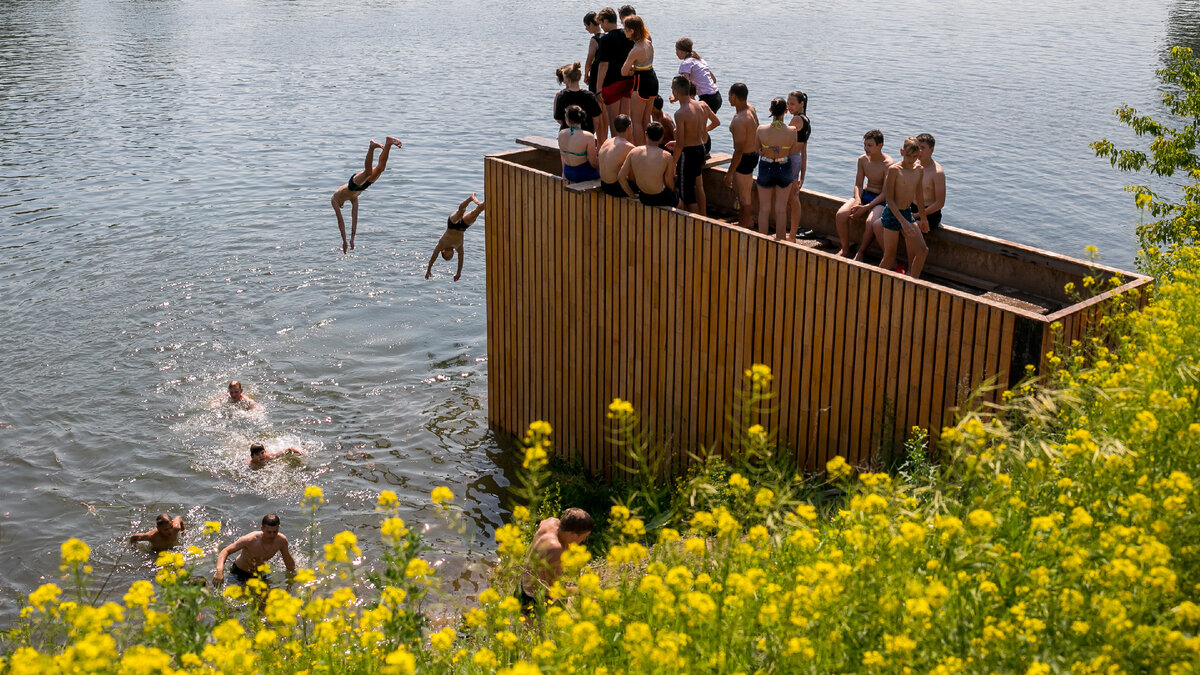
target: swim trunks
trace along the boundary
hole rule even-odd
[[[942,216],[940,208],[938,211],[927,213],[926,216],[930,229],[932,230],[940,227]],[[918,214],[919,210],[916,204],[911,204],[909,209],[913,214]],[[914,215],[914,223],[918,218]]]
[[[890,207],[885,204],[881,221],[884,228],[893,231],[902,231],[902,226],[901,221],[897,220]],[[909,221],[913,221],[913,209],[910,207],[900,210],[901,215]]]
[[[868,205],[880,195],[878,193],[869,191],[864,189],[861,194],[861,198],[860,203],[863,205]]]
[[[633,89],[642,100],[647,101],[658,95],[659,91],[659,82],[656,74],[653,68],[646,70],[635,70],[633,78]]]
[[[575,166],[563,165],[563,178],[572,183],[582,182],[599,179],[600,175],[598,170],[589,163],[586,162]]]
[[[719,111],[723,104],[723,100],[722,96],[718,91],[710,94],[699,94],[698,99],[707,104],[712,112],[715,113]]]
[[[697,204],[696,185],[696,179],[702,175],[706,153],[704,144],[683,147],[678,167],[681,186],[681,196],[685,204]]]
[[[629,98],[633,89],[633,78],[627,78],[615,82],[604,87],[601,92],[601,97],[604,103],[610,105],[616,103],[623,98]]]
[[[679,202],[678,198],[674,192],[669,188],[664,188],[662,192],[655,194],[649,194],[642,192],[638,195],[642,204],[649,206],[658,206],[677,207]]]
[[[744,153],[735,169],[736,173],[744,175],[752,175],[755,167],[758,164],[759,156],[757,152]]]
[[[609,195],[616,197],[628,197],[628,194],[624,190],[619,182],[608,183],[601,180],[601,191]],[[637,194],[636,186],[631,182],[630,186],[634,191],[635,194]]]
[[[468,224],[466,224],[461,220],[456,223],[450,218],[448,218],[447,226],[449,230],[450,229],[460,231],[465,231],[471,226]]]
[[[242,569],[234,562],[230,566],[230,573],[235,579],[238,584],[245,585],[251,578],[259,578],[265,582],[270,583],[270,575],[260,575],[256,572],[249,572]]]
[[[764,188],[778,187],[783,188],[789,187],[792,182],[788,156],[777,160],[761,158],[758,165],[758,175],[756,181],[758,186]]]
[[[348,187],[351,192],[363,191],[372,185],[373,183],[371,180],[361,185],[359,185],[354,182],[354,178],[357,172],[352,174],[348,181]]]

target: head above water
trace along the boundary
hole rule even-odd
[[[166,533],[171,531],[173,527],[172,521],[168,513],[161,513],[156,518],[156,529],[160,532]]]
[[[278,533],[280,525],[280,519],[276,514],[272,513],[263,517],[261,523],[261,529],[264,535],[268,535],[273,538],[275,534]]]
[[[748,98],[748,86],[744,83],[739,82],[733,84],[729,89],[729,97],[732,104],[736,100],[742,103],[746,103]]]
[[[556,70],[556,75],[558,83],[563,84],[569,83],[578,84],[582,76],[581,62],[573,62],[572,64],[564,65]]]
[[[243,387],[239,381],[231,381],[228,386],[228,393],[230,398],[235,401],[240,400],[243,394]]]
[[[249,448],[252,459],[262,455],[265,453],[265,445],[258,443],[252,443]]]
[[[615,131],[619,134],[623,134],[628,131],[631,125],[631,119],[628,115],[622,114],[618,114],[614,120],[613,124]]]
[[[651,143],[657,144],[662,140],[664,133],[664,128],[662,124],[658,122],[652,122],[647,125],[645,132],[648,139]]]

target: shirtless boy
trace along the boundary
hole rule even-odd
[[[901,161],[889,167],[884,184],[884,197],[886,205],[881,218],[879,233],[884,252],[880,267],[890,270],[894,267],[900,235],[904,235],[908,259],[908,274],[915,278],[919,277],[928,252],[922,233],[930,231],[926,217],[923,184],[924,172],[917,162],[921,150],[916,137],[909,137],[904,142],[901,154]]]
[[[393,136],[388,136],[382,145],[373,140],[369,141],[369,146],[363,171],[353,174],[347,183],[336,190],[331,198],[331,202],[336,214],[342,239],[343,254],[349,249],[353,249],[357,225],[358,201],[359,195],[378,179],[385,168],[389,152],[391,146],[401,147],[401,142]],[[348,199],[352,205],[352,218],[351,235],[347,244],[342,208]],[[372,167],[374,152],[377,148],[382,150],[378,164]]]
[[[839,209],[835,217],[835,223],[841,247],[838,255],[849,257],[852,249],[849,232],[849,221],[854,218],[867,216],[867,221],[862,240],[855,259],[863,260],[866,251],[874,238],[874,222],[878,218],[872,215],[872,210],[878,207],[881,212],[884,202],[882,195],[884,179],[888,168],[893,162],[892,158],[882,152],[884,135],[880,130],[874,129],[864,134],[863,141],[864,153],[857,159],[857,171],[852,198],[846,201]]]
[[[651,120],[660,124],[664,130],[663,137],[659,144],[664,149],[670,152],[675,146],[669,145],[675,141],[675,125],[672,119],[664,113],[664,103],[661,96],[656,96],[651,111]]]
[[[601,189],[604,193],[617,197],[627,197],[626,193],[619,183],[619,173],[628,155],[635,147],[630,138],[631,119],[625,115],[618,115],[613,125],[616,135],[606,140],[598,152],[599,168],[601,184]]]
[[[439,253],[446,260],[451,260],[456,250],[458,254],[458,266],[453,280],[456,282],[460,279],[463,265],[464,241],[465,232],[485,209],[485,203],[477,199],[476,193],[472,193],[448,218],[447,229],[440,238],[428,263],[425,278],[430,279],[433,265]],[[477,206],[467,214],[466,209],[471,202]]]
[[[567,508],[560,518],[547,518],[540,523],[530,550],[530,560],[518,586],[516,595],[526,611],[536,606],[540,596],[544,597],[545,590],[552,586],[562,573],[561,554],[572,544],[582,545],[593,529],[593,519],[586,511],[576,508]]]
[[[172,517],[167,513],[162,513],[156,517],[156,529],[145,533],[132,535],[129,539],[130,543],[141,542],[148,542],[153,551],[160,552],[174,547],[178,542],[178,535],[185,530],[185,525],[181,516]]]
[[[265,465],[268,461],[282,457],[290,454],[299,455],[304,455],[303,451],[293,447],[289,447],[283,450],[269,453],[265,451],[265,446],[258,443],[250,444],[250,458],[247,463],[252,467],[260,467]]]
[[[662,139],[663,127],[654,121],[647,126],[646,132],[648,143],[644,146],[637,147],[629,152],[618,176],[618,180],[629,198],[638,198],[643,205],[658,206],[679,207],[680,203],[674,191],[674,181],[675,165],[672,155],[657,145]],[[630,185],[630,177],[635,181],[640,193],[636,196]]]
[[[707,153],[704,142],[707,133],[719,126],[719,120],[706,105],[691,98],[693,86],[686,76],[678,75],[672,79],[672,92],[679,103],[679,110],[675,113],[676,133],[676,143],[672,155],[678,165],[681,197],[686,209],[700,215],[706,214],[706,204],[702,181],[705,158]]]
[[[730,123],[730,132],[733,138],[734,153],[725,180],[726,187],[734,189],[739,205],[739,226],[749,229],[753,227],[752,197],[753,175],[759,159],[756,135],[759,123],[755,108],[747,102],[748,88],[744,83],[736,83],[729,88],[729,101],[735,108],[736,112]]]
[[[243,388],[239,381],[231,381],[228,386],[228,392],[225,398],[225,402],[242,408],[247,410],[251,410],[259,407],[259,404],[243,393]]]
[[[289,575],[295,571],[296,564],[289,550],[287,538],[279,532],[280,521],[277,515],[269,514],[261,520],[261,530],[243,536],[222,550],[218,555],[213,581],[218,585],[223,583],[226,559],[230,554],[240,551],[240,555],[230,567],[230,571],[239,584],[245,584],[248,580],[259,576],[258,566],[265,564],[278,553],[282,558]]]
[[[941,211],[945,203],[945,174],[942,166],[932,158],[936,139],[931,135],[924,132],[916,137],[920,148],[918,163],[924,171],[923,185],[926,215],[930,229],[937,229],[941,226],[942,215]]]

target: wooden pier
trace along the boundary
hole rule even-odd
[[[754,363],[765,363],[774,371],[775,411],[762,421],[797,455],[798,468],[815,470],[836,454],[860,464],[899,444],[913,425],[936,432],[982,383],[995,382],[1003,389],[1018,381],[1029,363],[1038,368],[1057,336],[1080,337],[1115,295],[1141,291],[1151,278],[949,227],[928,236],[929,256],[922,280],[837,257],[834,216],[843,199],[804,190],[802,226],[824,235],[827,241],[782,242],[735,226],[734,195],[724,187],[725,168],[716,157],[704,173],[710,218],[609,196],[587,186],[564,186],[554,141],[527,138],[529,147],[485,158],[489,398],[489,421],[500,429],[519,436],[531,421],[543,418],[553,426],[556,451],[575,455],[595,475],[612,476],[620,457],[606,440],[606,407],[615,396],[631,401],[652,432],[678,452],[670,468],[683,469],[689,452],[719,444],[728,436],[727,415],[744,370]],[[1119,287],[1077,304],[1063,290],[1090,274],[1101,283],[1120,274]],[[984,395],[990,401],[1000,396],[997,388]]]

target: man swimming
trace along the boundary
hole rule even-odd
[[[889,167],[884,183],[884,197],[887,202],[881,218],[879,233],[884,252],[880,267],[890,270],[894,268],[900,235],[903,233],[906,245],[908,261],[907,274],[919,279],[928,251],[922,232],[928,232],[929,228],[925,213],[925,201],[923,188],[924,172],[917,162],[921,150],[916,137],[909,137],[904,142],[901,154],[901,161]]]
[[[636,146],[630,141],[631,119],[625,115],[618,115],[613,126],[617,135],[606,140],[598,152],[599,168],[601,184],[601,190],[607,194],[617,197],[623,197],[627,196],[619,181],[619,174],[627,156]]]
[[[456,250],[458,254],[458,266],[453,280],[458,281],[461,276],[463,266],[464,240],[465,231],[470,227],[485,209],[485,203],[477,199],[476,193],[472,193],[448,218],[447,228],[440,238],[428,263],[425,278],[430,280],[433,266],[439,252],[445,260],[451,260]],[[467,214],[466,209],[472,202],[477,207]]]
[[[224,398],[226,403],[240,407],[247,410],[252,410],[261,406],[243,393],[243,388],[239,381],[231,381],[228,386],[227,394]]]
[[[230,567],[230,571],[239,584],[244,584],[251,579],[259,576],[259,567],[273,558],[276,554],[280,554],[289,574],[295,573],[296,565],[288,547],[288,539],[279,533],[280,521],[276,514],[269,514],[262,519],[260,531],[244,535],[218,553],[213,583],[220,586],[224,579],[226,559],[230,554],[241,551],[240,555]]]
[[[359,195],[377,180],[385,168],[389,152],[391,146],[401,147],[401,142],[393,136],[388,136],[382,145],[371,139],[367,153],[363,171],[353,174],[346,184],[337,189],[333,194],[331,202],[336,214],[341,235],[343,252],[354,248],[354,238],[356,233]],[[347,244],[344,220],[341,209],[347,200],[352,203],[352,222],[350,238]],[[382,150],[380,155],[378,164],[372,167],[374,152],[377,148]]]
[[[567,508],[560,518],[549,517],[541,521],[531,546],[527,566],[523,573],[515,595],[521,603],[523,610],[527,612],[539,605],[540,599],[562,574],[561,555],[571,545],[581,545],[589,536],[594,526],[592,517],[584,510],[577,508]]]
[[[942,219],[942,209],[945,203],[945,174],[942,166],[932,158],[935,144],[935,138],[927,132],[916,136],[920,149],[918,163],[924,171],[923,186],[927,221],[930,229],[939,229]]]
[[[680,202],[673,189],[674,185],[675,164],[671,154],[662,149],[658,144],[662,139],[663,127],[656,122],[651,122],[647,127],[646,132],[648,143],[643,146],[636,147],[629,152],[617,178],[628,197],[640,199],[642,204],[652,206],[680,207]],[[631,177],[635,182],[641,194],[635,195],[630,185]]]
[[[745,83],[736,83],[729,88],[729,100],[736,112],[730,123],[730,132],[733,138],[734,151],[729,170],[726,175],[726,187],[733,189],[737,198],[739,207],[739,226],[748,229],[753,228],[754,216],[752,208],[754,171],[759,161],[757,135],[757,130],[760,124],[755,108],[747,102],[748,88]]]
[[[168,513],[162,513],[156,517],[156,529],[144,533],[131,535],[129,539],[129,543],[142,542],[148,542],[153,551],[160,552],[171,548],[177,545],[179,534],[186,529],[182,516],[171,517]]]
[[[706,204],[702,178],[707,153],[704,140],[708,132],[719,126],[719,121],[707,106],[692,99],[693,84],[685,76],[677,75],[672,79],[672,92],[679,103],[679,109],[674,115],[676,126],[676,144],[673,151],[673,158],[677,162],[680,182],[680,195],[687,210],[700,215],[706,215]]]
[[[857,170],[852,197],[840,207],[835,217],[835,223],[840,245],[839,255],[849,257],[852,250],[849,231],[849,221],[854,218],[866,217],[867,221],[865,225],[862,241],[854,260],[863,260],[867,249],[875,237],[874,228],[879,215],[872,215],[873,210],[878,209],[881,213],[884,206],[883,185],[888,168],[893,162],[892,158],[882,152],[884,138],[883,133],[876,128],[863,135],[863,153],[857,160]]]
[[[298,455],[304,455],[303,451],[293,447],[289,447],[283,450],[269,453],[265,452],[265,446],[259,443],[254,443],[250,445],[250,458],[248,461],[249,466],[257,468],[265,465],[268,461],[282,457],[291,454]]]

